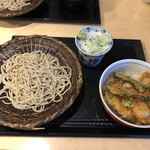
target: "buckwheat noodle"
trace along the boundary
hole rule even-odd
[[[53,102],[58,102],[62,101],[63,97],[63,96],[71,87],[71,82],[70,80],[72,72],[71,68],[67,66],[61,66],[58,59],[50,54],[46,54],[41,51],[35,51],[35,52],[20,54],[16,54],[4,62],[4,63],[1,67],[0,82],[4,85],[2,89],[0,91],[0,100],[1,100],[6,104],[11,104],[16,108],[22,110],[33,109],[33,111],[38,112],[42,112],[47,104],[49,104]]]
[[[30,1],[32,0],[0,0],[0,11],[7,9],[12,10],[10,11],[17,10],[21,10],[23,7],[31,4]]]

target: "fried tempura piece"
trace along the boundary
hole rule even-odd
[[[144,79],[144,83],[141,79],[141,81],[136,81],[138,80],[133,79],[129,76],[125,75],[115,72],[113,74],[114,77],[122,81],[132,84],[135,88],[136,90],[143,93],[146,92],[146,89],[150,90],[150,73],[149,72],[145,72],[141,75],[144,76],[142,78]]]
[[[112,93],[120,96],[132,97],[142,99],[150,99],[150,91],[147,90],[145,93],[141,93],[137,91],[133,88],[129,88],[123,85],[125,84],[125,83],[119,80],[117,80],[110,82],[107,86],[108,90]]]
[[[124,98],[125,97],[123,97],[113,94],[107,90],[106,89],[108,88],[105,88],[104,93],[107,104],[111,106],[113,110],[117,111],[121,116],[121,118],[124,118],[136,124],[150,124],[150,109],[148,105],[144,102],[139,99],[134,99],[135,103],[133,107],[126,107],[122,102]]]
[[[150,109],[146,103],[144,102],[137,102],[132,109],[133,114],[136,118],[137,119],[136,124],[150,124]]]
[[[113,76],[120,80],[125,81],[123,82],[127,82],[133,85],[134,85],[135,89],[140,92],[143,92],[141,93],[145,92],[145,90],[141,83],[140,82],[135,80],[128,76],[115,72],[114,71]]]
[[[128,120],[133,120],[135,119],[133,115],[130,107],[125,107],[122,103],[122,98],[119,96],[117,96],[111,93],[107,90],[105,92],[105,99],[107,100],[107,104],[111,106],[113,109],[114,110],[115,110],[123,117],[121,118],[126,118]]]
[[[143,73],[142,73],[140,81],[144,83],[149,85],[150,87],[150,72],[145,72]]]

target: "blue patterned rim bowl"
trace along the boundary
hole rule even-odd
[[[86,39],[87,38],[86,40],[81,40],[78,36],[78,34],[77,35],[75,38],[75,43],[78,49],[79,58],[80,62],[86,66],[90,67],[94,67],[98,65],[99,65],[99,64],[103,58],[105,54],[109,52],[112,49],[113,45],[113,39],[110,33],[106,30],[100,27],[94,26],[90,26],[86,27],[82,29],[77,33],[83,33],[83,31],[86,35]],[[102,45],[101,47],[102,51],[100,52],[95,52],[97,53],[93,52],[94,53],[88,52],[87,44],[87,40],[89,41],[90,41],[92,37],[95,41],[97,34],[99,37],[99,35],[104,37],[104,36],[108,38],[109,39],[108,43],[104,46]],[[98,42],[93,43],[97,45]]]
[[[123,74],[129,74],[134,76],[139,75],[141,75],[143,72],[148,71],[150,72],[150,64],[146,62],[140,60],[134,59],[124,59],[117,61],[112,64],[105,69],[100,78],[99,85],[99,90],[101,101],[104,107],[104,108],[109,115],[115,120],[119,123],[125,126],[136,128],[150,128],[150,124],[148,125],[138,125],[131,122],[123,118],[114,110],[108,105],[104,96],[103,91],[103,87],[107,85],[109,82],[114,80],[113,76],[113,72],[119,72]]]

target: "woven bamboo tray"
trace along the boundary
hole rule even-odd
[[[33,36],[19,37],[14,39],[7,42],[1,46],[0,51],[0,67],[3,63],[3,62],[12,56],[17,53],[22,53],[34,51],[38,50],[42,50],[45,53],[49,53],[54,56],[58,58],[61,66],[62,65],[69,66],[72,70],[72,75],[71,80],[72,86],[70,90],[63,96],[63,100],[57,103],[51,103],[47,105],[43,112],[37,113],[31,110],[33,109],[23,110],[19,110],[14,108],[11,104],[7,105],[0,101],[0,123],[1,125],[17,129],[29,130],[33,130],[38,129],[39,126],[46,123],[51,121],[60,115],[71,106],[77,97],[80,91],[80,89],[82,85],[82,69],[77,57],[71,49],[62,42],[53,38],[47,36],[35,35],[31,35]]]
[[[30,4],[31,2],[31,4],[24,7],[20,10],[10,11],[12,10],[6,9],[2,11],[0,11],[0,18],[7,18],[19,16],[27,13],[37,8],[44,0],[31,0]]]

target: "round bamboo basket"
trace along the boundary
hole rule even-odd
[[[21,110],[14,108],[11,104],[7,105],[0,101],[0,123],[1,125],[17,129],[30,130],[36,130],[38,127],[51,121],[62,114],[63,113],[71,106],[77,97],[80,91],[82,84],[83,81],[82,76],[82,69],[78,59],[74,52],[65,44],[62,42],[56,39],[43,35],[30,35],[32,36],[20,37],[16,38],[5,43],[0,47],[0,66],[2,65],[4,61],[8,59],[12,56],[17,53],[23,53],[35,51],[40,50],[44,52],[45,54],[49,53],[54,56],[58,58],[59,60],[60,65],[68,66],[72,69],[72,73],[71,80],[72,85],[70,90],[66,92],[63,96],[63,100],[57,103],[53,103],[53,102],[47,105],[46,106],[43,112],[37,113],[35,112],[31,109],[25,110]]]
[[[44,0],[31,0],[30,4],[31,3],[32,4],[23,7],[21,10],[16,10],[10,11],[12,10],[7,9],[0,11],[0,18],[7,18],[19,16],[23,15],[30,12],[38,7]]]

